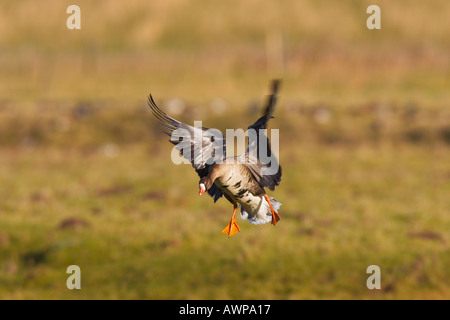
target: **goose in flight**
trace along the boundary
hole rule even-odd
[[[238,156],[226,156],[225,138],[221,133],[205,127],[191,126],[176,120],[159,109],[151,95],[149,95],[148,103],[152,112],[166,130],[165,133],[171,137],[170,141],[185,159],[190,162],[200,178],[199,185],[199,196],[206,192],[213,198],[215,202],[223,196],[233,204],[234,209],[230,222],[222,231],[230,237],[241,230],[235,217],[239,205],[241,212],[241,217],[253,224],[262,224],[270,222],[274,225],[281,219],[277,211],[282,204],[266,194],[265,187],[273,191],[281,182],[282,171],[277,159],[271,152],[269,140],[266,135],[267,121],[273,117],[280,81],[275,79],[271,84],[271,92],[267,99],[263,115],[248,127],[249,142],[245,153]]]

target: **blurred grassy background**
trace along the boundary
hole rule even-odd
[[[66,29],[68,1],[0,1],[0,298],[26,299],[85,298],[214,299],[403,298],[440,299],[450,297],[450,217],[450,76],[449,1],[377,1],[382,13],[382,29],[371,31],[366,28],[366,8],[374,1],[142,1],[77,1],[82,14],[82,30]],[[203,125],[220,129],[246,127],[257,118],[271,78],[283,78],[281,98],[270,128],[280,128],[280,159],[284,172],[282,184],[272,195],[283,203],[279,225],[254,226],[242,220],[240,233],[229,239],[220,232],[232,214],[231,205],[222,199],[215,206],[210,198],[196,196],[198,179],[191,167],[170,164],[170,145],[146,106],[146,97],[151,91],[160,107],[186,123],[203,118]],[[66,289],[66,267],[72,264],[81,266],[82,290],[73,291]],[[382,290],[371,291],[366,288],[366,268],[373,263],[381,267]]]

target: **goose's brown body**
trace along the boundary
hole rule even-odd
[[[266,198],[266,194],[264,190],[259,184],[246,164],[231,163],[215,164],[211,169],[210,174],[199,181],[206,186],[207,190],[214,184],[221,189],[224,195],[234,206],[241,205],[241,214],[242,218],[246,219],[250,222],[256,224],[262,224],[272,221],[272,210]],[[272,206],[277,210],[281,204],[271,197]]]
[[[217,176],[215,183],[226,195],[227,199],[231,200],[230,202],[239,204],[244,208],[248,209],[252,212],[256,212],[261,205],[262,197],[265,193],[263,190],[252,176],[246,165],[242,164],[216,164],[213,168],[212,173]]]

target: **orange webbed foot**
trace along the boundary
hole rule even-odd
[[[229,238],[230,237],[236,233],[240,231],[240,227],[239,227],[235,218],[236,213],[237,209],[237,205],[235,205],[234,208],[233,214],[230,222],[222,231],[222,233],[227,234]]]
[[[227,234],[229,238],[230,237],[236,233],[240,231],[240,227],[239,227],[237,222],[235,218],[233,217],[230,222],[222,231],[222,233]]]
[[[272,219],[271,223],[272,225],[273,223],[274,227],[281,218],[277,211],[274,210],[271,204],[270,199],[267,195],[265,195],[265,199],[266,199],[269,205],[272,215]]]
[[[279,212],[273,211],[272,212],[272,219],[271,223],[275,226],[280,219],[281,219],[279,214],[277,213]]]

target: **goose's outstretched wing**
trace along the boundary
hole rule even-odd
[[[179,151],[182,156],[190,162],[200,178],[208,175],[211,168],[215,161],[222,161],[226,158],[225,149],[226,149],[224,136],[219,131],[203,127],[194,127],[181,122],[169,116],[160,109],[159,109],[151,95],[149,95],[148,102],[150,108],[155,117],[159,120],[162,125],[167,131],[163,132],[171,137],[170,142],[175,145],[175,149]],[[209,195],[216,201],[222,196],[222,191],[214,184],[208,191]]]
[[[269,140],[263,129],[267,129],[267,123],[269,119],[273,118],[273,114],[277,100],[277,96],[280,85],[280,80],[273,80],[271,87],[271,94],[268,96],[264,114],[249,127],[249,144],[245,154],[247,165],[250,171],[261,187],[266,187],[273,191],[281,182],[282,171],[277,159],[272,153]],[[253,132],[256,137],[251,138],[251,132]]]

